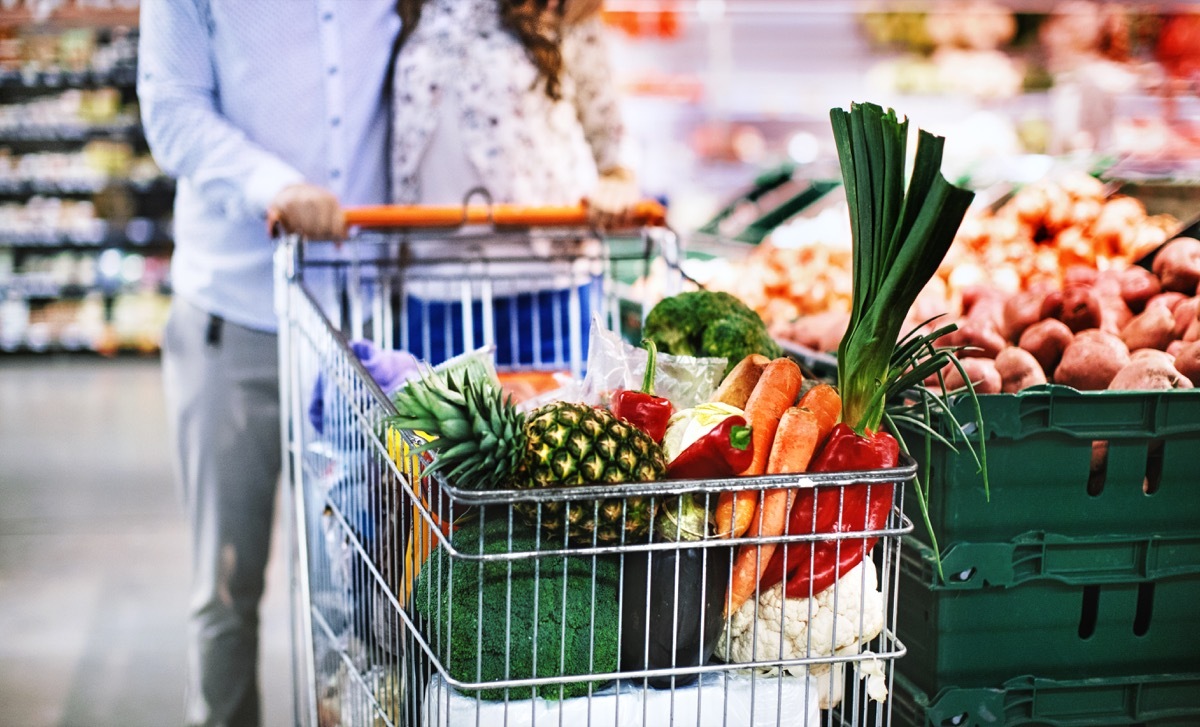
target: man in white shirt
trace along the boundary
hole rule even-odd
[[[158,165],[178,179],[172,269],[173,304],[163,343],[163,369],[176,470],[192,527],[193,569],[186,717],[188,725],[256,725],[260,723],[257,670],[258,620],[281,455],[280,450],[277,339],[272,290],[272,245],[265,220],[269,212],[288,230],[317,238],[336,238],[345,234],[341,204],[383,203],[387,198],[385,88],[391,50],[399,25],[391,0],[253,0],[141,0],[138,94],[147,138]]]

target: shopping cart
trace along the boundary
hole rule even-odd
[[[373,208],[351,211],[352,241],[339,245],[292,238],[281,241],[276,258],[286,477],[295,515],[290,539],[297,722],[306,725],[720,725],[889,724],[889,703],[872,699],[891,689],[893,661],[905,652],[895,633],[900,536],[913,526],[901,515],[904,484],[915,476],[914,464],[867,473],[679,481],[525,490],[468,491],[426,471],[431,454],[413,455],[422,433],[390,429],[384,420],[396,410],[361,355],[365,340],[377,351],[414,350],[430,360],[448,358],[484,346],[494,349],[499,375],[559,371],[558,383],[584,373],[591,320],[614,331],[638,324],[655,300],[637,300],[629,286],[657,257],[677,266],[678,244],[653,205],[638,209],[643,228],[628,238],[608,239],[589,229],[582,209],[467,206],[462,208]],[[824,509],[813,511],[813,524],[772,538],[682,540],[685,502],[711,509],[722,491],[747,490],[758,496],[779,487],[810,488]],[[831,556],[840,564],[834,587],[784,600],[781,589],[754,594],[725,627],[722,612],[734,559],[743,548],[770,548],[784,555],[784,573],[811,572]],[[566,526],[546,535],[550,525],[581,517],[613,521],[620,538],[582,540]],[[853,519],[849,500],[884,502],[884,520]]]

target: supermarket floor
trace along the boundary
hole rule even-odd
[[[103,360],[87,357],[0,357],[0,725],[27,727],[163,727],[182,723],[185,619],[188,595],[188,549],[186,528],[167,458],[160,369],[156,359]],[[274,727],[292,724],[285,567],[276,537],[263,611],[261,666],[265,726]]]

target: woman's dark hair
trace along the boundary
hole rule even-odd
[[[561,98],[560,76],[562,71],[563,59],[560,41],[561,13],[548,11],[549,0],[496,0],[502,27],[516,38],[522,45],[538,72],[538,82],[544,81],[545,91],[551,99],[557,100]],[[397,0],[397,10],[403,24],[396,48],[401,49],[417,26],[425,0]]]

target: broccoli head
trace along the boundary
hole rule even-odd
[[[618,665],[619,567],[611,558],[584,556],[530,558],[482,562],[447,556],[443,548],[435,549],[421,569],[415,583],[413,605],[424,618],[424,636],[455,681],[479,682],[616,672]],[[510,549],[507,517],[491,517],[482,530],[482,549],[479,523],[468,524],[454,534],[454,546],[462,553],[530,552],[538,548],[536,533],[514,523]],[[553,685],[532,687],[532,694],[550,699],[579,697],[603,685],[593,681]],[[515,699],[530,698],[530,688],[485,688],[477,692],[485,700]]]
[[[643,337],[654,341],[660,351],[676,355],[715,357],[725,357],[728,361],[726,374],[747,355],[758,353],[773,359],[782,356],[782,350],[769,334],[760,316],[734,296],[727,293],[701,290],[684,293],[661,300],[647,316],[643,330]]]

